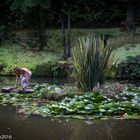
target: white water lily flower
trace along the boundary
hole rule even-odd
[[[88,104],[85,106],[85,110],[86,108],[88,110],[93,108],[93,105],[92,104]]]
[[[56,93],[61,93],[65,91],[60,88],[56,87],[54,88],[56,89],[54,89]]]
[[[100,108],[99,111],[102,112],[106,112],[106,110],[102,108]]]
[[[51,107],[60,107],[56,104],[52,104]]]
[[[51,88],[51,86],[48,86],[49,91]]]
[[[46,108],[45,108],[40,110],[43,111],[41,112],[48,113],[50,110]]]

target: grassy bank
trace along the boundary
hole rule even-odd
[[[61,58],[62,54],[61,52],[54,52],[46,51],[38,52],[27,49],[22,48],[20,45],[11,43],[5,43],[7,44],[3,44],[0,48],[0,63],[5,66],[4,67],[1,73],[4,75],[13,75],[13,69],[16,67],[26,67],[32,70],[35,75],[36,75],[43,72],[43,68],[42,71],[40,71],[38,69],[38,73],[36,73],[37,69],[43,65],[44,65],[44,70],[46,65],[46,70],[47,68],[46,64],[50,62],[50,63],[56,61],[57,61]]]
[[[27,42],[28,42],[30,38],[29,39],[28,33],[31,31],[27,30],[23,30],[25,31],[17,31],[15,32],[16,34],[15,38],[18,38],[19,42],[23,44],[24,44],[24,46],[17,44],[19,43],[14,43],[11,41],[4,43],[0,44],[0,74],[5,75],[13,75],[13,69],[16,67],[26,67],[32,70],[33,74],[33,76],[47,76],[58,75],[60,74],[55,71],[59,71],[59,65],[57,61],[62,60],[63,50],[62,43],[61,34],[60,30],[48,30],[48,43],[46,47],[45,46],[44,51],[37,51],[36,48],[31,47]],[[115,51],[115,60],[118,60],[118,62],[125,60],[127,56],[135,56],[139,54],[140,54],[140,45],[139,41],[140,35],[140,30],[138,29],[135,34],[134,40],[132,42],[132,36],[131,34],[127,34],[123,32],[120,32],[120,30],[116,28],[112,29],[72,29],[71,34],[71,43],[73,48],[76,44],[77,46],[77,41],[78,37],[84,36],[90,33],[94,33],[96,34],[100,33],[103,35],[107,35],[110,39],[111,45],[116,48]],[[137,45],[135,45],[131,44],[133,43]]]

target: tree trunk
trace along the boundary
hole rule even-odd
[[[71,19],[70,14],[70,10],[68,10],[67,18],[68,22],[67,25],[68,23],[67,27],[68,31],[68,44],[67,55],[68,59],[71,55],[71,29],[70,25],[71,27],[70,22]]]
[[[64,60],[67,60],[67,48],[66,41],[65,30],[63,18],[59,19],[61,20],[61,27],[62,37],[64,50],[64,55],[63,53]]]
[[[126,18],[126,28],[129,32],[133,30],[134,28],[134,0],[128,0],[128,6]]]
[[[46,43],[45,40],[45,25],[43,12],[41,7],[39,5],[39,17],[38,26],[39,40],[40,44],[39,49],[39,51],[42,51]]]

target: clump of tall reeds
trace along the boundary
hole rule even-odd
[[[72,61],[73,71],[72,76],[80,88],[85,91],[92,90],[95,85],[103,81],[105,77],[105,73],[108,69],[111,66],[107,66],[113,62],[113,54],[112,56],[113,47],[110,46],[109,43],[105,44],[104,41],[103,37],[98,36],[94,36],[90,34],[86,37],[79,38],[78,41],[78,45],[73,48],[72,53]]]

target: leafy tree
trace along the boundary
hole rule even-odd
[[[34,16],[36,16],[36,19],[37,23],[35,27],[34,25],[35,30],[37,30],[38,35],[40,44],[39,49],[39,51],[43,50],[44,46],[46,45],[45,36],[45,28],[46,30],[45,25],[44,14],[43,9],[47,9],[50,5],[50,0],[8,0],[8,2],[10,1],[12,3],[10,8],[12,9],[10,10],[16,10],[18,9],[25,13],[29,13],[31,11],[36,12],[34,13],[38,13]],[[30,20],[32,20],[31,18]]]
[[[59,20],[61,24],[62,35],[64,50],[64,58],[65,60],[69,57],[71,56],[71,40],[70,42],[71,38],[71,10],[73,6],[74,2],[73,0],[69,1],[71,0],[58,0],[60,1],[55,2],[57,1],[54,1],[55,5],[56,3],[60,6],[59,7],[57,10],[59,14]],[[67,22],[67,44],[66,41],[66,36],[65,27],[64,20],[68,21]]]
[[[38,6],[42,7],[43,8],[48,8],[50,5],[50,0],[7,0],[11,2],[12,1],[11,9],[13,10],[20,9],[24,12],[25,12],[29,9],[27,8],[32,8]]]
[[[59,22],[61,23],[62,36],[64,49],[64,55],[63,55],[65,60],[71,56],[71,22],[72,18],[75,14],[75,7],[77,8],[81,8],[77,6],[79,6],[79,3],[84,2],[83,0],[77,0],[79,1],[71,0],[62,0],[56,1],[54,0],[54,5],[57,5],[55,10],[57,11],[58,15]],[[67,36],[66,38],[66,33],[65,29],[67,26]],[[66,26],[65,24],[66,22]]]

